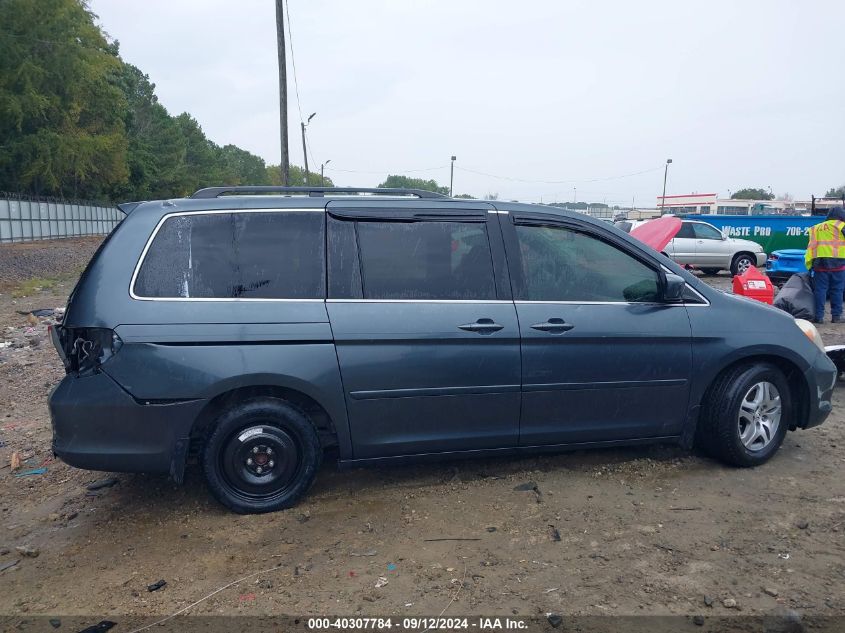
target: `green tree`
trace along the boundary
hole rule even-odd
[[[223,147],[219,152],[222,159],[226,184],[237,185],[259,185],[270,184],[264,160],[253,154],[234,145],[230,144]]]
[[[453,196],[457,199],[475,199],[473,196],[465,193],[461,194],[460,194]]]
[[[114,188],[112,192],[114,198],[127,198],[137,200],[167,198],[180,193],[179,180],[185,168],[186,144],[180,127],[159,102],[154,92],[155,86],[143,72],[129,64],[123,64],[119,83],[127,103],[124,120],[128,141],[128,181],[123,185]]]
[[[842,198],[845,194],[845,184],[837,188],[831,188],[826,192],[825,197]]]
[[[439,193],[449,195],[449,188],[444,186],[440,186],[434,179],[428,180],[416,178],[412,178],[401,175],[388,175],[385,181],[378,185],[379,188],[390,188],[417,189]]]
[[[731,195],[731,199],[752,200],[770,200],[774,199],[774,195],[764,188],[746,188],[736,191]]]
[[[124,97],[117,85],[121,66],[115,50],[94,22],[94,17],[82,0],[1,0],[0,5],[0,167],[0,189],[76,197],[98,197],[107,189],[125,183],[128,175],[126,158],[127,146],[123,117],[126,106]]]
[[[289,170],[289,181],[288,186],[305,186],[304,168],[294,165],[290,165]],[[271,165],[266,167],[266,172],[268,179],[268,184],[277,186],[281,186],[281,173],[279,165]],[[331,187],[335,186],[330,177],[326,176],[324,183],[321,179],[320,174],[309,171],[308,186],[318,187],[322,186]]]

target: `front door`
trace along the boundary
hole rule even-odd
[[[731,265],[732,247],[721,232],[711,225],[699,222],[692,223],[696,237],[696,259],[700,267],[727,268]]]
[[[534,216],[503,217],[503,228],[521,332],[523,393],[520,434],[520,445],[542,445],[649,438],[679,434],[687,412],[691,366],[691,329],[685,306],[659,303],[659,265],[614,236],[578,223],[567,223]]]
[[[465,209],[459,214],[435,209],[420,210],[335,208],[329,205],[329,299],[327,304],[345,392],[355,459],[513,446],[517,445],[520,398],[520,361],[519,330],[508,281],[498,216],[485,208]]]

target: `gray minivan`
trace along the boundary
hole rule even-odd
[[[380,189],[220,187],[201,190],[189,198],[119,205],[127,216],[99,248],[70,296],[63,324],[53,330],[53,339],[68,373],[50,396],[54,453],[70,465],[93,470],[162,472],[181,482],[188,461],[198,460],[214,496],[236,512],[264,512],[290,507],[308,490],[327,449],[345,466],[409,458],[483,456],[655,442],[696,443],[725,462],[750,467],[770,459],[789,430],[817,426],[829,415],[836,372],[813,325],[762,304],[711,289],[665,257],[606,223],[580,214],[543,206],[447,198],[425,191]]]

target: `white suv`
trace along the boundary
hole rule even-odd
[[[727,237],[713,225],[702,221],[684,220],[680,230],[663,251],[678,264],[695,266],[707,274],[717,274],[720,270],[727,269],[734,275],[743,273],[751,266],[765,266],[766,254],[763,250],[762,246],[752,241]]]

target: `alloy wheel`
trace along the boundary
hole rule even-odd
[[[738,429],[741,442],[748,450],[754,452],[762,450],[768,446],[776,436],[781,421],[782,411],[781,396],[775,385],[767,381],[754,384],[748,391],[741,402],[738,418]]]

